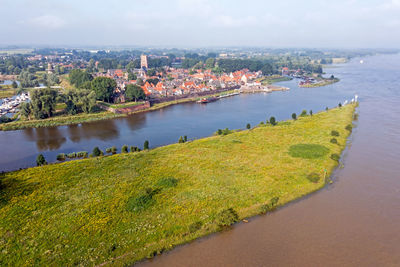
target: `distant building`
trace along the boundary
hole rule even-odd
[[[141,55],[141,67],[142,69],[146,69],[147,71],[148,67],[147,56],[145,55]]]
[[[47,72],[50,73],[48,74],[53,73],[53,68],[51,63],[48,63],[48,65]]]

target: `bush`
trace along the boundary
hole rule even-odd
[[[264,122],[262,121],[258,124],[260,125],[264,125]]]
[[[276,209],[278,201],[279,201],[279,197],[275,197],[273,198],[269,201],[270,202],[261,206],[261,213],[265,214],[266,213],[269,211],[272,211]]]
[[[350,133],[352,130],[353,126],[350,124],[346,126],[345,129],[349,131]]]
[[[339,102],[338,107],[341,108],[342,106],[341,102],[340,104]]]
[[[123,145],[121,149],[121,153],[128,153],[128,146],[127,145]]]
[[[66,155],[63,153],[59,153],[61,154],[58,154],[56,159],[59,161],[64,161],[66,159]]]
[[[340,135],[338,131],[332,130],[331,132],[331,136],[336,136],[336,137]]]
[[[340,157],[338,154],[334,153],[335,154],[331,154],[331,159],[337,161],[339,161]]]
[[[251,127],[250,123],[247,123],[246,128],[248,129],[252,128]]]
[[[338,142],[336,138],[332,138],[331,140],[330,138],[330,142],[334,144],[337,144]]]
[[[88,152],[86,151],[79,151],[81,152],[77,152],[77,157],[80,158],[87,158],[88,156]]]
[[[76,158],[76,153],[74,152],[70,153],[67,155],[67,157],[73,159],[71,158]]]
[[[144,143],[144,150],[148,150],[149,148],[149,142],[147,139]]]
[[[192,233],[193,233],[199,230],[199,228],[200,230],[202,226],[202,222],[198,221],[195,222],[189,225],[189,232]]]
[[[320,179],[320,175],[317,173],[314,172],[310,173],[308,176],[307,174],[307,178],[310,182],[317,183]]]
[[[111,152],[112,154],[116,154],[117,153],[117,149],[116,146],[112,146],[111,148]]]
[[[139,148],[135,146],[131,146],[130,148],[130,152],[138,152],[141,150]]]
[[[4,115],[0,117],[0,124],[3,123],[7,123],[12,121],[13,120],[8,117]]]
[[[239,220],[238,214],[236,212],[233,208],[229,208],[229,209],[224,210],[218,214],[216,221],[216,222],[220,227],[229,226],[233,224]]]
[[[42,154],[39,154],[36,159],[37,166],[47,165],[45,164],[47,164],[47,162]]]
[[[329,110],[327,106],[325,109],[327,112]]]
[[[302,112],[300,116],[305,117],[303,116],[307,116],[307,111],[306,110],[302,110]]]
[[[218,129],[217,132],[218,135],[221,135],[222,134],[222,130],[220,129]]]
[[[100,147],[95,147],[92,152],[92,156],[95,157],[101,156],[103,153],[99,148]]]
[[[269,123],[274,126],[275,125],[277,124],[275,117],[272,116],[271,118],[270,116]]]
[[[106,150],[106,154],[107,152],[108,154],[112,153],[112,148],[110,147],[111,148],[106,148],[105,152]]]
[[[297,117],[296,113],[292,113],[292,119],[295,120],[297,119]]]

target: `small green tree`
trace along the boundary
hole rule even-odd
[[[302,110],[302,112],[300,116],[306,116],[307,115],[307,111],[306,110]]]
[[[273,124],[273,126],[277,124],[275,117],[271,116],[273,117],[270,117],[269,121],[272,126]]]
[[[92,153],[93,157],[97,157],[101,155],[102,153],[103,152],[99,149],[100,148],[96,146],[93,150]]]
[[[297,117],[296,113],[292,113],[292,119],[295,120],[297,119]]]
[[[328,107],[326,107],[325,110],[328,111]]]
[[[217,134],[220,135],[222,134],[222,129],[218,129]]]
[[[342,106],[341,102],[340,104],[339,102],[338,107],[341,108]]]
[[[128,146],[127,145],[123,145],[121,149],[121,153],[128,153]]]
[[[149,148],[149,142],[147,139],[144,143],[144,150],[148,150]]]
[[[178,143],[184,143],[184,141],[181,135],[178,141]]]
[[[12,87],[12,88],[16,89],[18,87],[18,83],[17,85],[16,81],[13,81],[11,85]]]
[[[184,142],[187,142],[188,140],[186,134],[184,137]]]
[[[313,114],[313,111],[311,109],[309,112],[310,116],[314,115]]]
[[[36,159],[37,166],[39,166],[46,165],[47,163],[47,161],[46,161],[44,156],[41,154],[39,154]]]
[[[246,128],[248,129],[252,128],[251,127],[250,123],[247,123]]]
[[[331,136],[339,136],[340,135],[338,131],[334,130],[331,131]]]
[[[116,154],[117,152],[117,150],[116,146],[112,146],[114,147],[111,147],[111,152],[112,154]]]

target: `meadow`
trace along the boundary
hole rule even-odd
[[[124,266],[169,250],[178,245],[223,229],[235,222],[255,215],[270,212],[276,208],[323,187],[338,163],[331,155],[340,155],[350,134],[355,104],[275,124],[263,124],[248,130],[234,131],[226,135],[220,135],[133,153],[125,153],[54,164],[1,174],[0,183],[0,266],[32,266],[109,265]],[[331,143],[333,132],[337,143]]]

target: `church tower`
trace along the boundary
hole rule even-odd
[[[145,55],[141,55],[141,68],[146,70],[148,69],[147,56]]]

